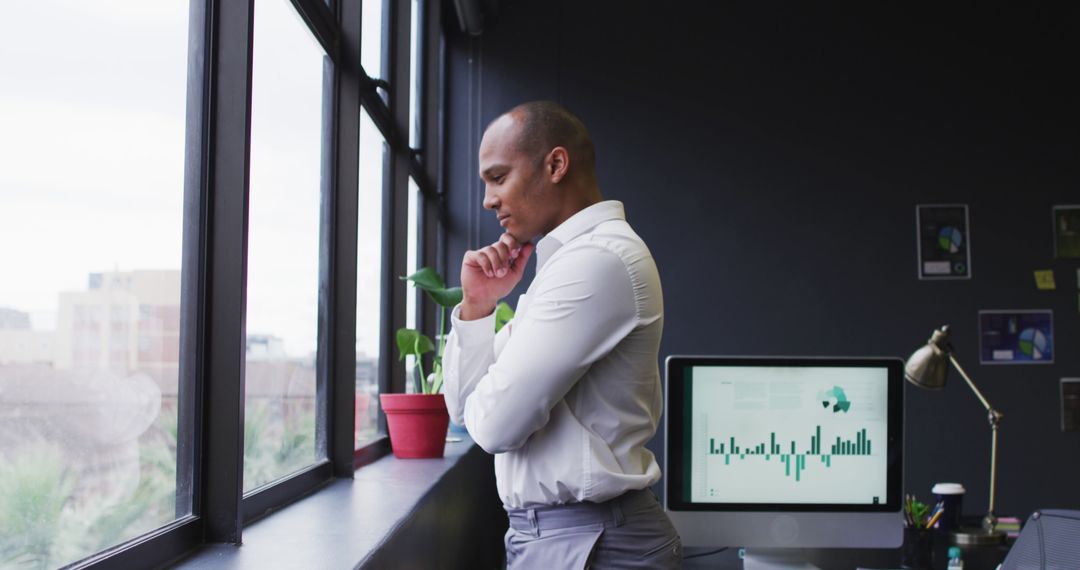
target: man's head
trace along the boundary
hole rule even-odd
[[[575,213],[601,199],[595,176],[595,154],[589,133],[580,120],[556,103],[543,101],[521,104],[494,120],[487,128],[480,146],[479,159],[480,176],[485,183],[484,207],[495,211],[502,227],[520,243],[528,242],[540,234],[549,232]]]

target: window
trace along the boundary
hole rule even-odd
[[[361,65],[369,76],[375,78],[383,78],[384,74],[383,62],[384,56],[384,30],[388,22],[385,20],[384,0],[361,0],[362,4],[361,59]]]
[[[61,567],[175,521],[191,512],[191,505],[177,494],[178,359],[183,200],[185,120],[189,6],[187,0],[113,1],[106,10],[98,3],[53,0],[8,5],[0,24],[0,154],[4,163],[0,171],[0,268],[0,431],[0,566]],[[191,481],[190,471],[179,472],[180,481]]]
[[[408,188],[407,234],[406,243],[406,261],[407,273],[411,274],[420,269],[419,218],[419,209],[423,204],[419,189],[414,180],[410,176]],[[418,310],[421,292],[418,288],[408,285],[406,299],[406,327],[417,329],[421,328],[420,316]],[[417,386],[416,380],[418,372],[413,370],[416,366],[415,357],[409,356],[406,360],[406,392],[412,392],[416,390]]]
[[[306,467],[325,456],[325,450],[316,450],[316,361],[318,326],[319,240],[321,183],[323,51],[287,0],[260,0],[255,3],[247,279],[247,318],[244,441],[244,488],[246,492]]]
[[[409,116],[409,145],[413,148],[418,148],[422,145],[419,139],[420,119],[420,101],[419,97],[421,70],[421,35],[417,33],[420,22],[422,3],[418,0],[411,0],[410,45],[410,70],[409,87],[410,93]]]
[[[382,308],[383,220],[383,193],[386,144],[382,135],[372,122],[366,111],[361,111],[359,163],[357,268],[355,446],[360,447],[378,437],[379,389],[379,359],[383,330],[381,312]]]
[[[390,9],[409,9],[385,0],[342,0],[331,9],[324,0],[262,0],[243,2],[109,0],[103,3],[45,0],[11,6],[0,21],[0,196],[0,268],[0,566],[164,566],[201,542],[240,542],[243,522],[289,502],[387,450],[379,432],[378,391],[400,376],[401,364],[379,362],[394,342],[390,323],[405,317],[399,296],[389,299],[386,266],[424,265],[416,237],[420,195],[401,170],[410,159],[407,104],[387,105],[388,93],[406,94],[405,78],[370,98],[356,65],[337,66],[338,46],[360,44],[365,72],[382,80],[411,54],[387,51],[388,38],[409,39],[410,18],[391,24]],[[356,370],[350,374],[352,313],[352,295],[356,295]],[[339,281],[349,283],[356,263],[357,290],[338,291]],[[399,200],[410,193],[409,207],[384,203],[388,192]]]

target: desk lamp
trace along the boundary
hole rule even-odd
[[[934,331],[928,343],[914,352],[905,363],[905,378],[913,384],[925,389],[938,390],[944,387],[950,362],[957,370],[985,408],[992,434],[989,503],[988,511],[983,520],[982,529],[959,529],[952,534],[957,544],[996,544],[1004,541],[1005,533],[996,530],[997,517],[994,515],[998,429],[1002,414],[992,407],[957,361],[954,355],[955,351],[950,340],[948,325]]]

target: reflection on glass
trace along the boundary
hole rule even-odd
[[[385,143],[382,137],[365,110],[361,115],[359,169],[357,289],[356,346],[355,442],[357,447],[372,441],[378,434],[378,380],[381,322],[383,207],[384,161]]]
[[[362,0],[361,28],[361,65],[368,75],[374,78],[383,78],[382,60],[383,56],[383,32],[384,0]]]
[[[407,273],[411,274],[420,268],[419,261],[419,209],[422,204],[419,188],[410,176],[408,188],[406,259]],[[420,293],[419,289],[407,284],[406,293],[406,314],[405,327],[420,329],[419,317],[417,309],[417,303]],[[410,356],[406,358],[406,392],[412,392],[416,390],[416,374],[412,370],[415,365],[415,357]]]
[[[105,12],[97,3],[43,0],[6,5],[0,24],[0,201],[0,437],[0,567],[53,568],[68,564],[162,526],[190,512],[190,504],[177,505],[177,414],[188,0],[116,1]]]
[[[320,198],[321,107],[324,54],[288,0],[260,0],[255,3],[247,285],[244,456],[244,492],[292,473],[316,461],[316,372]]]

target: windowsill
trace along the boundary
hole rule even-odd
[[[413,532],[405,527],[426,502],[436,501],[428,497],[453,472],[481,468],[490,476],[490,458],[464,434],[454,434],[463,440],[447,444],[444,459],[400,460],[388,455],[356,471],[353,479],[338,479],[314,493],[243,528],[243,545],[221,544],[204,545],[176,565],[182,568],[245,568],[310,567],[313,563],[322,568],[352,568],[361,566],[395,538],[397,532]],[[449,483],[453,488],[441,492],[458,493],[458,480]]]

